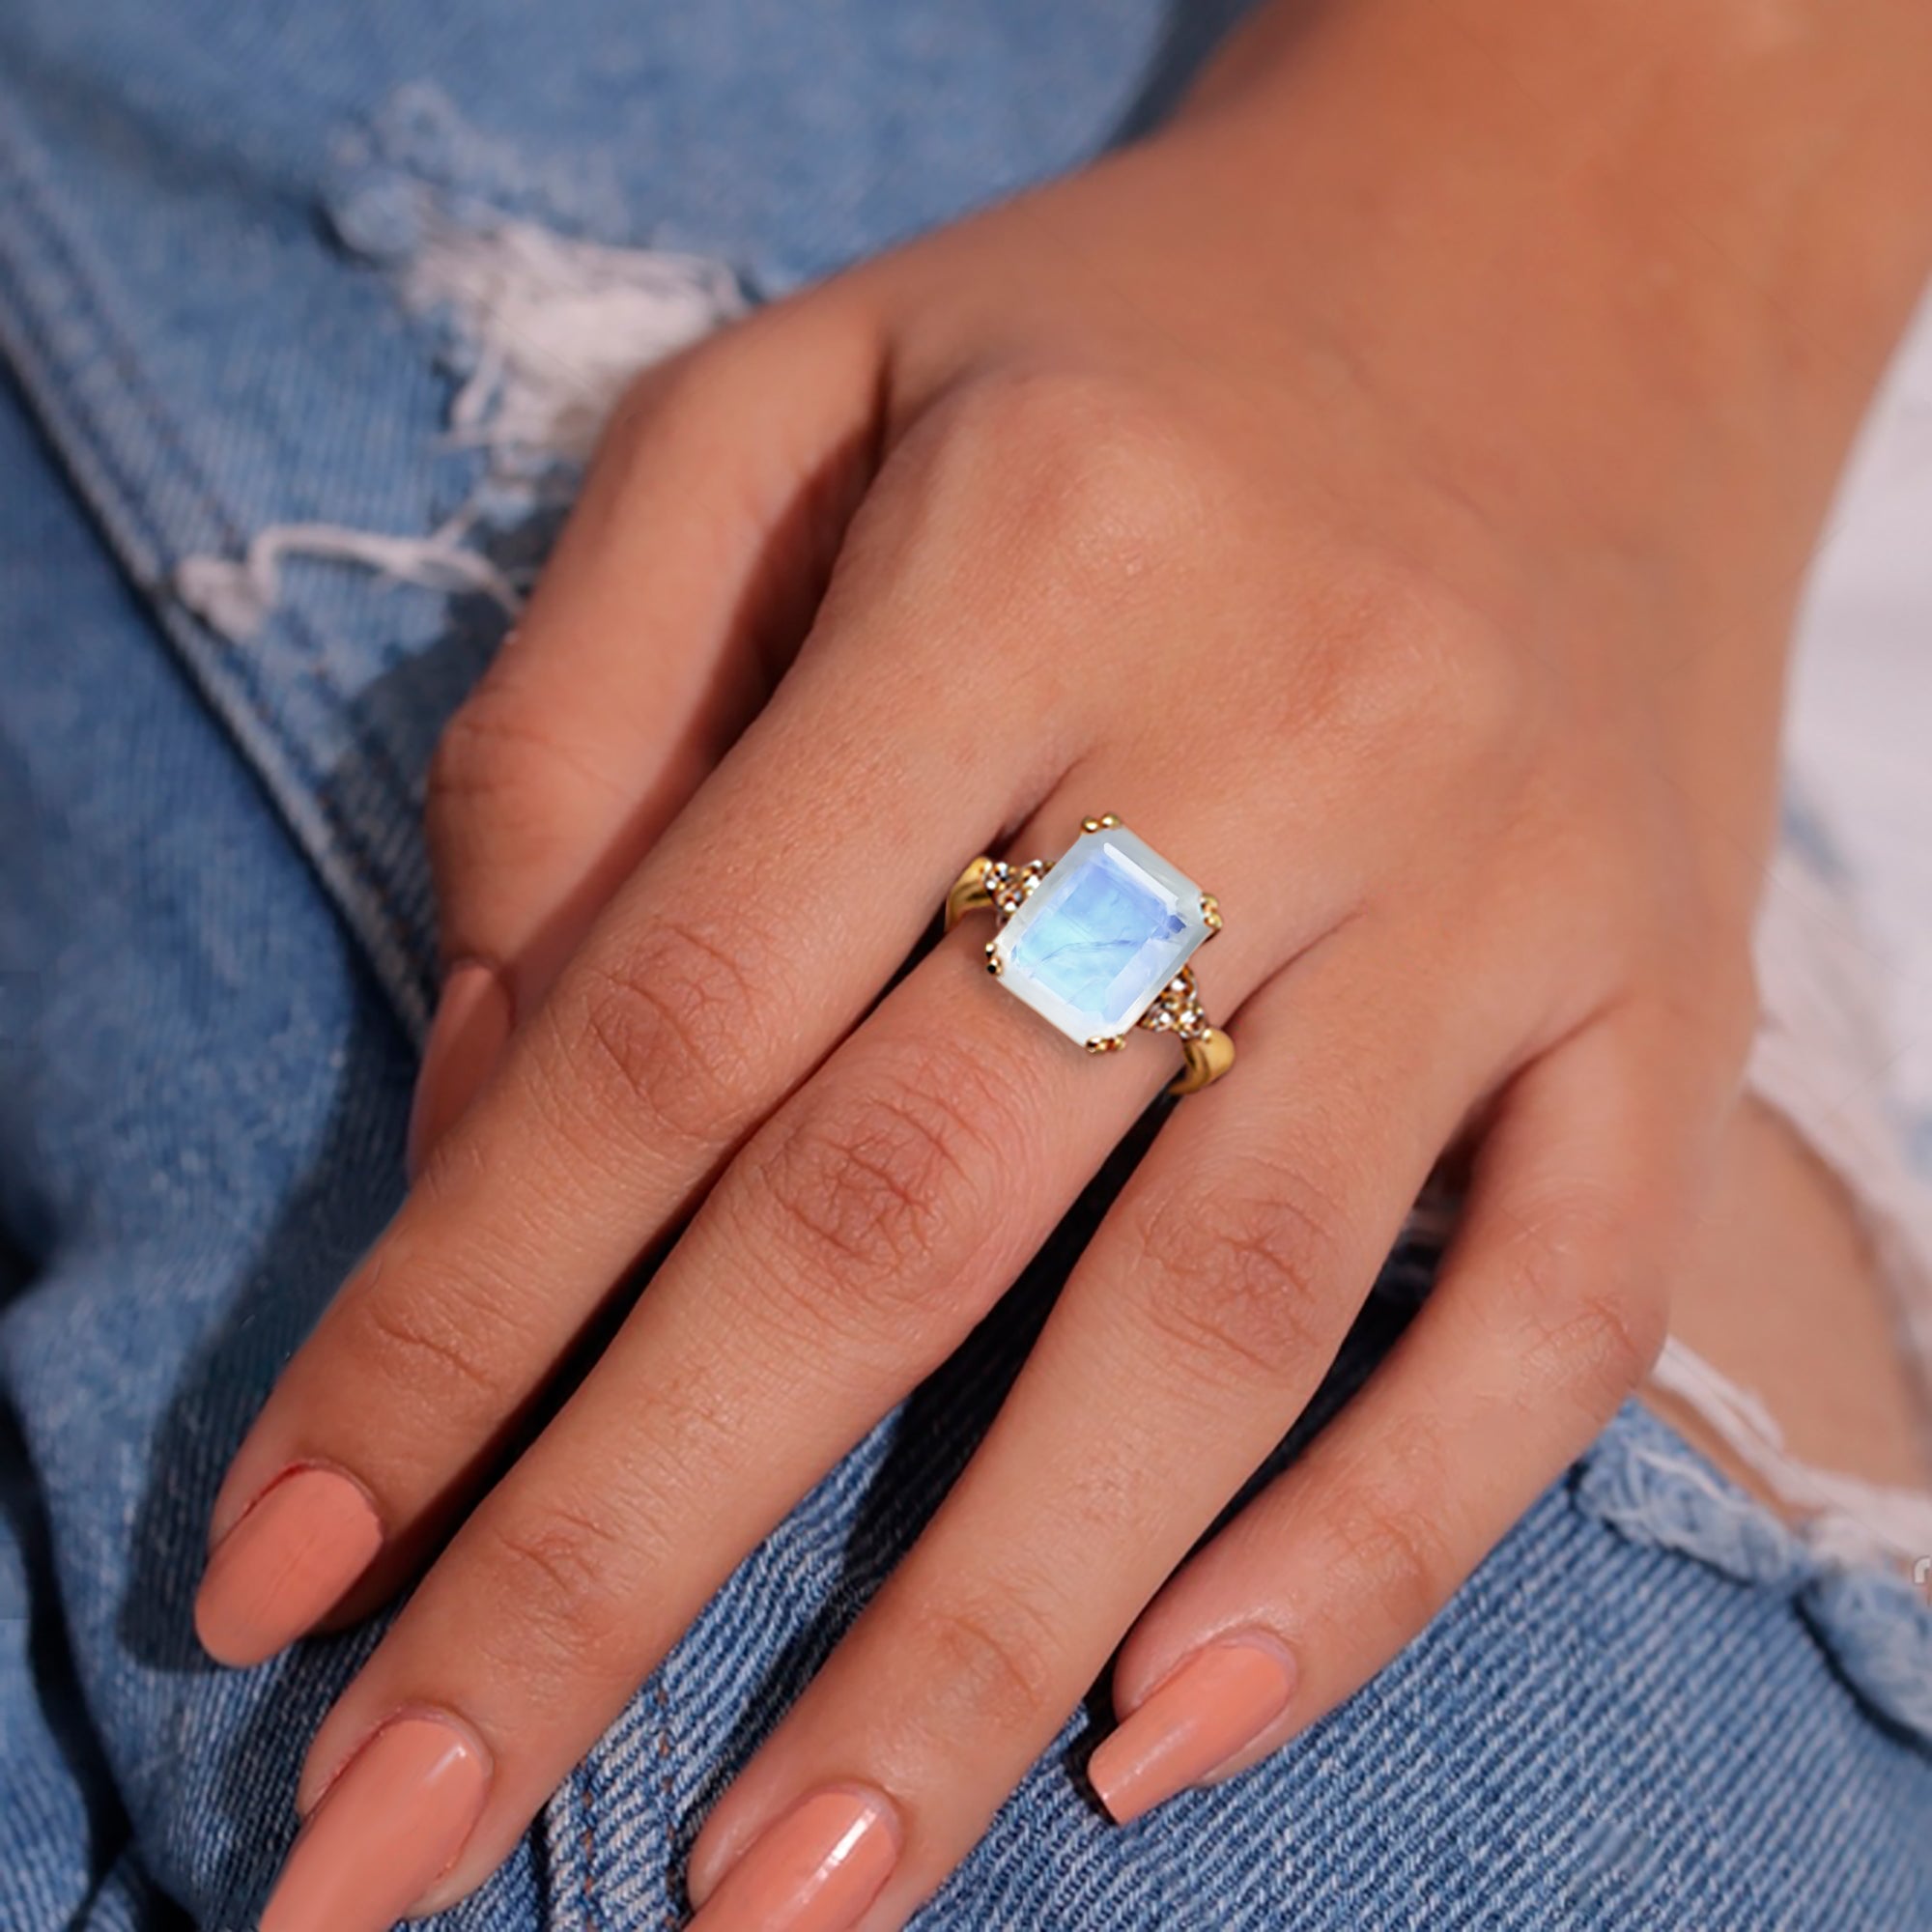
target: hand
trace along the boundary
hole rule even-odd
[[[1406,1643],[1643,1376],[1753,1017],[1746,941],[1773,790],[1781,639],[1807,543],[1889,309],[1814,381],[1793,381],[1788,315],[1655,207],[1654,148],[1522,99],[1455,38],[1404,8],[1364,10],[1280,55],[1267,23],[1160,139],[772,309],[639,384],[520,633],[452,728],[437,766],[433,833],[453,974],[420,1114],[425,1159],[406,1206],[285,1373],[221,1489],[199,1622],[211,1650],[237,1662],[385,1601],[450,1539],[313,1743],[300,1787],[312,1823],[264,1921],[274,1932],[381,1924],[477,1885],[747,1549],[982,1316],[1175,1065],[1153,1038],[1089,1060],[986,980],[971,923],[884,989],[976,851],[1053,856],[1087,813],[1110,810],[1219,895],[1228,929],[1197,962],[1209,1009],[1239,1039],[1234,1076],[1177,1109],[1077,1266],[992,1432],[935,1520],[704,1828],[689,1874],[705,1925],[897,1926],[946,1874],[1113,1655],[1118,1729],[1092,1760],[1097,1795],[1123,1821],[1192,1780],[1236,1771],[1345,1698]],[[1435,1295],[1363,1394],[1219,1538],[1182,1559],[1315,1390],[1431,1166],[1453,1145],[1473,1162],[1464,1221]],[[481,1482],[636,1261],[683,1231],[570,1400],[493,1486]]]

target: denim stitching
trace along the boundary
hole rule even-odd
[[[675,1932],[681,1916],[676,1903],[678,1858],[671,1711],[662,1664],[654,1682],[654,1699],[658,1720],[656,1739],[659,1763],[658,1784],[663,1805],[665,1908],[662,1922],[667,1932]]]
[[[573,1776],[582,1823],[581,1840],[583,1858],[581,1885],[583,1923],[591,1927],[601,1927],[602,1919],[598,1909],[596,1890],[597,1863],[596,1810],[590,1783],[594,1775],[595,1753],[594,1749]]]

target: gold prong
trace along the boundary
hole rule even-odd
[[[1212,894],[1203,893],[1201,896],[1201,907],[1204,920],[1210,937],[1223,929],[1223,920],[1217,899]]]
[[[1115,814],[1110,812],[1082,818],[1082,831],[1089,834],[1107,829],[1114,829],[1120,826],[1122,820]]]
[[[962,871],[949,893],[945,906],[944,927],[949,932],[966,913],[989,906],[994,902],[986,884],[986,875],[992,863],[989,857],[981,856],[972,861]]]
[[[1185,1065],[1183,1070],[1165,1090],[1171,1094],[1179,1095],[1195,1093],[1209,1085],[1229,1071],[1235,1061],[1234,1043],[1226,1034],[1217,1029],[1210,1028],[1199,1037],[1181,1041]]]
[[[997,941],[987,941],[984,949],[987,971],[995,977],[1000,977],[1003,970],[1002,962],[997,952]]]
[[[1114,1052],[1122,1049],[1126,1042],[1123,1035],[1090,1037],[1084,1044],[1088,1053],[1096,1055]]]

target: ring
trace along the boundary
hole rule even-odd
[[[980,856],[966,866],[946,899],[946,929],[969,911],[991,906],[999,917],[999,930],[985,948],[988,971],[1024,1003],[1093,1054],[1119,1050],[1134,1026],[1179,1038],[1186,1065],[1166,1091],[1176,1094],[1197,1092],[1224,1075],[1234,1064],[1234,1042],[1208,1021],[1188,959],[1223,923],[1217,901],[1109,814],[1084,819],[1082,833],[1057,861],[1006,862]]]

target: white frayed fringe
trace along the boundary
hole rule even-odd
[[[451,405],[447,426],[457,444],[489,452],[485,495],[536,506],[544,477],[559,465],[582,465],[628,383],[639,370],[684,348],[743,312],[747,303],[734,274],[713,259],[668,251],[616,248],[566,239],[533,223],[506,219],[484,228],[437,223],[398,273],[401,298],[416,313],[449,312],[471,359]],[[483,594],[515,614],[524,589],[468,541],[479,518],[473,505],[430,535],[398,535],[318,522],[270,526],[255,535],[242,557],[191,555],[174,573],[175,592],[199,618],[235,642],[259,634],[280,597],[282,561],[292,555],[359,565],[387,579],[442,592]]]
[[[1724,1376],[1674,1337],[1667,1342],[1651,1373],[1652,1385],[1682,1400],[1698,1413],[1761,1480],[1776,1500],[1791,1512],[1805,1543],[1826,1562],[1848,1568],[1869,1563],[1909,1567],[1932,1552],[1932,1495],[1815,1467],[1790,1455],[1781,1430],[1762,1399]]]
[[[746,301],[730,270],[708,258],[650,249],[621,249],[567,240],[536,224],[507,221],[484,233],[450,226],[433,231],[419,254],[402,270],[402,294],[412,308],[426,312],[449,303],[461,318],[477,359],[451,405],[449,429],[464,443],[481,444],[511,466],[498,473],[507,477],[531,457],[583,463],[627,384],[639,370],[687,347],[744,311]]]
[[[280,597],[280,561],[289,554],[361,565],[387,579],[454,594],[483,593],[514,616],[521,605],[521,591],[484,554],[462,545],[463,526],[453,525],[429,537],[406,538],[318,523],[270,526],[256,535],[241,559],[197,555],[185,559],[174,574],[176,593],[204,622],[237,642],[258,635]]]

